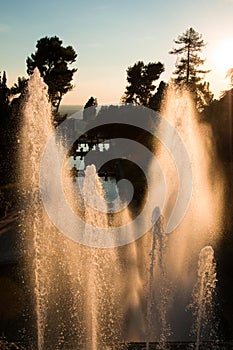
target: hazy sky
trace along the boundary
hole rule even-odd
[[[63,104],[84,104],[90,96],[98,97],[99,104],[118,103],[124,91],[126,84],[126,68],[141,59],[146,63],[150,61],[160,61],[165,64],[165,73],[160,77],[167,82],[172,74],[176,58],[167,52],[173,48],[173,41],[180,34],[190,27],[203,34],[203,38],[208,44],[203,52],[203,56],[206,60],[206,67],[213,70],[205,79],[210,81],[210,86],[217,96],[221,90],[227,87],[228,82],[225,78],[225,72],[228,68],[230,55],[233,67],[233,49],[227,53],[225,47],[230,45],[226,41],[233,47],[233,0],[143,0],[94,0],[90,1],[80,0],[0,0],[0,40],[1,46],[0,71],[6,70],[9,85],[13,84],[19,76],[26,76],[26,58],[34,51],[37,40],[45,36],[58,36],[62,39],[65,46],[72,45],[78,54],[76,65],[78,69],[74,79],[75,88],[63,98]]]

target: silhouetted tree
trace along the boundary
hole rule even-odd
[[[90,97],[90,98],[87,102],[84,107],[83,115],[83,119],[86,120],[93,120],[96,116],[96,108],[98,105],[97,99],[93,97]]]
[[[213,133],[213,141],[217,148],[218,157],[212,155],[212,163],[217,159],[216,166],[218,166],[220,159],[221,163],[220,169],[225,171],[223,175],[225,186],[221,203],[223,206],[224,218],[222,221],[221,235],[215,252],[218,264],[217,263],[218,285],[218,296],[222,296],[218,300],[218,309],[219,314],[217,315],[219,324],[218,329],[221,333],[222,339],[231,339],[233,330],[233,304],[232,300],[233,284],[233,261],[232,257],[233,251],[233,242],[232,238],[233,228],[233,218],[232,214],[233,210],[233,183],[232,179],[233,159],[233,85],[230,90],[225,91],[218,100],[213,100],[204,110],[201,114],[202,118],[211,125]],[[233,69],[228,71],[229,77],[231,77],[230,73],[233,73]]]
[[[9,102],[10,89],[7,86],[6,72],[4,70],[2,77],[0,75],[0,104],[2,107],[7,106],[8,106]]]
[[[12,140],[14,139],[15,133],[12,122],[11,113],[11,109],[9,101],[10,90],[7,86],[7,81],[6,74],[4,71],[2,77],[0,75],[0,136],[1,134],[0,141],[0,185],[4,185],[12,180],[12,167],[13,161],[12,154],[13,144]]]
[[[204,81],[206,82],[200,83],[198,84],[196,92],[196,106],[199,111],[202,111],[205,107],[210,105],[214,98],[214,94],[210,91],[209,82],[208,82]]]
[[[2,128],[1,129],[1,138],[5,139],[4,138],[4,135],[8,132],[7,129],[7,124],[9,120],[10,112],[10,104],[9,102],[10,90],[7,86],[7,80],[5,70],[2,75],[2,77],[0,72],[0,124]]]
[[[63,95],[73,88],[71,82],[73,78],[73,74],[78,70],[74,68],[72,69],[67,68],[69,65],[75,62],[77,55],[71,45],[66,47],[62,46],[62,41],[58,37],[54,36],[55,37],[45,37],[37,41],[36,52],[27,58],[27,70],[28,74],[32,74],[35,68],[37,66],[45,82],[48,86],[48,90],[51,102],[54,107],[56,112],[58,111]]]
[[[177,40],[173,41],[180,47],[172,49],[169,53],[172,54],[177,55],[178,59],[176,63],[176,70],[174,71],[175,77],[174,82],[179,86],[188,88],[194,95],[195,102],[198,109],[202,109],[211,100],[213,96],[209,90],[209,84],[205,82],[204,84],[201,83],[204,74],[210,72],[210,70],[206,70],[199,68],[204,64],[205,60],[201,58],[199,54],[206,45],[202,39],[202,35],[197,32],[192,28],[188,28],[186,32],[179,36]]]
[[[84,109],[91,107],[97,107],[98,105],[97,98],[91,97],[90,97],[86,104],[85,103]]]
[[[154,81],[158,80],[162,72],[164,72],[164,66],[161,62],[144,64],[142,61],[139,61],[127,69],[127,80],[129,84],[126,88],[126,90],[122,98],[122,103],[130,103],[147,106],[149,107],[150,99],[152,98],[153,94],[152,94],[156,87],[157,86],[153,85]]]
[[[213,100],[210,105],[205,108],[202,114],[203,119],[211,124],[214,133],[214,137],[217,147],[220,158],[225,162],[233,162],[233,87],[231,90],[225,91],[219,100]]]
[[[24,77],[18,77],[17,83],[16,83],[12,86],[10,90],[10,94],[13,95],[23,94],[27,85],[28,79],[27,79]]]
[[[10,88],[11,104],[11,114],[15,116],[20,113],[19,112],[20,106],[23,99],[25,95],[26,91],[27,83],[28,81],[29,80],[24,77],[18,77],[17,83],[16,83]]]
[[[208,70],[198,69],[198,67],[204,64],[205,60],[200,58],[198,54],[206,45],[202,39],[202,35],[198,33],[192,28],[186,30],[186,32],[179,36],[177,40],[174,40],[175,43],[181,47],[172,49],[169,53],[174,54],[180,56],[176,64],[176,69],[174,73],[176,75],[175,82],[179,85],[185,85],[189,86],[190,84],[197,83],[201,80],[201,77],[197,74],[201,73],[205,73],[209,72]]]
[[[156,111],[160,111],[163,98],[165,93],[168,86],[169,85],[164,82],[165,81],[161,81],[158,87],[157,92],[153,95],[152,96],[149,101],[149,108],[150,108]]]

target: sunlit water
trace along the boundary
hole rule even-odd
[[[192,315],[185,310],[192,298],[192,291],[196,282],[198,253],[207,245],[217,245],[221,229],[223,211],[224,181],[221,168],[216,157],[211,131],[206,125],[199,123],[188,94],[178,95],[173,91],[169,92],[164,104],[163,114],[175,127],[183,138],[189,153],[193,171],[193,192],[189,208],[181,224],[170,235],[166,235],[166,226],[176,198],[178,183],[176,169],[165,149],[156,145],[155,154],[163,170],[167,186],[167,197],[164,207],[160,208],[164,219],[163,228],[157,226],[137,241],[122,247],[107,249],[93,248],[81,245],[67,238],[54,227],[44,210],[39,191],[39,180],[40,162],[46,142],[53,129],[51,123],[51,108],[47,96],[47,88],[36,70],[29,81],[28,92],[23,108],[23,120],[20,141],[20,165],[21,191],[25,202],[22,218],[24,228],[22,238],[28,252],[28,265],[35,310],[32,314],[32,322],[37,330],[37,350],[64,349],[103,350],[122,342],[146,341],[148,350],[149,342],[158,341],[161,349],[166,349],[166,342],[170,340],[190,340],[189,333],[194,320]],[[98,177],[93,166],[86,169],[81,192],[77,191],[77,182],[64,176],[64,189],[70,204],[76,214],[80,214],[92,226],[119,226],[132,220],[132,214],[127,208],[119,215],[111,215],[101,214],[91,208],[90,203],[98,208],[100,196],[103,200],[103,213],[108,205],[107,201],[118,196],[116,184],[110,189],[103,189],[107,184],[103,184]],[[55,145],[50,159],[51,167],[48,171],[47,186],[54,180],[58,154],[64,152],[62,144]],[[60,204],[59,193],[53,193],[57,203],[52,212],[62,220],[66,220],[66,212]],[[198,313],[194,314],[196,324],[200,325],[203,318],[204,297],[195,300]],[[159,191],[160,181],[152,167],[149,171],[154,178],[154,188]],[[86,226],[83,234],[95,237],[95,229]],[[172,135],[165,135],[168,142],[173,143]],[[203,282],[203,288],[208,288],[209,280]],[[98,189],[99,196],[95,197],[94,187]],[[201,261],[198,270],[198,277],[201,273]],[[197,326],[197,344],[200,336]],[[200,261],[206,260],[200,254]],[[208,248],[208,257],[212,254]]]
[[[50,253],[51,243],[50,239],[46,240],[51,226],[47,219],[42,206],[39,193],[39,169],[38,165],[43,152],[43,148],[52,129],[51,124],[51,107],[48,101],[47,94],[47,87],[40,78],[39,71],[36,69],[28,84],[28,89],[26,97],[26,102],[23,107],[23,114],[24,118],[20,136],[20,181],[21,191],[25,199],[25,214],[23,214],[24,236],[26,248],[30,255],[29,260],[32,265],[32,275],[30,275],[32,287],[34,291],[33,298],[34,298],[36,319],[36,326],[38,334],[38,350],[44,349],[44,336],[47,320],[47,305],[49,301],[49,293],[52,286],[52,282],[50,275],[48,261]],[[42,271],[49,271],[46,274]],[[26,235],[30,231],[30,236]]]
[[[166,267],[164,257],[165,259],[167,240],[167,236],[164,230],[163,223],[163,218],[161,214],[154,224],[152,232],[152,245],[150,253],[149,280],[147,304],[147,334],[146,349],[150,350],[150,343],[154,338],[156,333],[158,334],[158,330],[154,332],[153,328],[158,327],[159,329],[159,334],[157,337],[159,345],[157,349],[162,350],[167,348],[167,340],[171,334],[170,326],[167,319],[167,312],[169,305],[169,299],[171,291],[169,288],[169,284],[167,278]],[[158,319],[156,323],[155,319],[155,314]],[[159,210],[159,208],[155,208],[155,210]]]
[[[187,210],[183,215],[183,219],[177,228],[169,235],[167,243],[166,265],[169,282],[172,287],[172,307],[168,310],[170,323],[173,335],[170,339],[178,340],[182,339],[187,341],[191,339],[189,335],[193,321],[191,315],[185,311],[187,306],[190,302],[190,298],[196,277],[197,262],[199,253],[203,247],[210,245],[214,248],[216,248],[221,237],[224,220],[224,198],[226,189],[224,172],[221,163],[218,159],[216,150],[215,141],[210,126],[199,120],[188,92],[179,93],[171,88],[168,92],[164,102],[162,114],[175,128],[180,135],[187,149],[192,169],[192,193],[189,206]],[[179,188],[179,180],[177,176],[177,171],[173,160],[165,148],[161,144],[157,149],[157,158],[161,165],[166,181],[167,198],[164,206],[161,210],[164,217],[165,225],[165,229],[175,204],[176,199]],[[166,134],[166,141],[171,147],[175,147],[174,138],[172,134]],[[182,165],[182,156],[179,160]]]
[[[202,337],[206,338],[205,332],[207,329],[211,340],[217,340],[213,338],[217,335],[214,334],[215,330],[215,326],[213,316],[214,309],[213,304],[213,296],[215,289],[217,280],[216,277],[216,265],[214,257],[214,252],[212,246],[206,246],[200,252],[198,261],[197,280],[192,294],[193,298],[192,302],[189,306],[193,313],[195,322],[194,321],[193,331],[196,337],[196,345],[195,349],[198,350],[199,348]]]

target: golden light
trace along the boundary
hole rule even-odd
[[[223,74],[226,75],[227,71],[231,68],[233,68],[233,39],[229,39],[220,43],[220,44],[217,48],[214,57],[214,68]]]

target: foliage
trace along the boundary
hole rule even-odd
[[[17,83],[14,84],[12,88],[11,86],[10,93],[12,95],[24,94],[26,86],[27,86],[28,79],[27,79],[24,77],[18,77]]]
[[[97,99],[93,97],[90,97],[86,104],[85,103],[84,109],[91,107],[97,107],[98,105]]]
[[[165,93],[168,86],[169,85],[164,82],[165,81],[161,81],[158,87],[157,92],[153,95],[152,96],[149,101],[149,108],[150,108],[156,111],[160,111],[163,98]]]
[[[191,84],[197,83],[202,79],[198,75],[198,73],[206,73],[209,71],[205,70],[198,69],[199,66],[204,64],[205,60],[200,58],[198,54],[206,44],[204,42],[201,34],[197,33],[193,28],[189,28],[186,32],[179,36],[177,40],[174,40],[175,43],[181,47],[172,49],[169,53],[174,54],[180,57],[176,64],[176,69],[174,73],[176,76],[175,80],[176,84],[181,85],[187,84],[187,86]]]
[[[127,77],[128,85],[124,94],[122,98],[122,103],[129,103],[141,105],[149,107],[150,105],[150,101],[153,96],[152,91],[153,93],[156,87],[153,83],[158,80],[162,72],[164,72],[164,66],[161,62],[144,64],[145,63],[141,61],[139,61],[127,69]]]
[[[0,103],[1,107],[6,106],[8,106],[9,102],[10,89],[7,86],[6,72],[4,70],[2,77],[0,75]]]
[[[196,106],[199,111],[202,111],[205,107],[210,105],[214,98],[214,94],[210,91],[209,82],[206,82],[206,81],[202,83],[199,83],[196,91]]]
[[[214,137],[220,159],[225,162],[233,162],[233,101],[233,88],[224,93],[220,100],[213,100],[210,105],[206,107],[202,113],[202,118],[211,124],[214,133]]]
[[[16,183],[17,156],[18,142],[18,134],[20,121],[19,118],[19,106],[18,99],[14,99],[10,102],[11,93],[11,89],[7,85],[7,81],[6,74],[4,71],[2,79],[0,77],[0,136],[1,134],[0,143],[0,149],[1,147],[0,156],[0,185],[2,186],[11,183]],[[4,195],[5,201],[4,205],[8,202],[9,197]]]
[[[62,46],[62,41],[56,36],[52,37],[44,37],[37,41],[36,52],[27,58],[27,72],[31,75],[37,66],[45,82],[48,86],[48,90],[51,102],[54,107],[56,111],[58,111],[63,95],[73,88],[71,82],[73,78],[73,74],[78,70],[74,68],[69,69],[69,65],[75,62],[77,55],[72,46],[68,46],[66,47]]]
[[[9,163],[9,159],[8,155],[12,145],[11,143],[12,137],[11,132],[11,110],[9,102],[9,95],[10,91],[7,85],[6,73],[4,71],[2,77],[0,75],[0,117],[1,115],[0,122],[0,136],[1,134],[0,143],[1,148],[0,157],[0,183],[5,184],[9,179],[9,175],[8,170],[11,163]]]
[[[209,89],[209,83],[202,83],[203,75],[210,71],[199,68],[204,64],[205,60],[200,57],[200,53],[206,45],[202,39],[202,35],[197,32],[192,28],[188,28],[184,34],[178,36],[178,39],[173,41],[179,46],[177,48],[173,48],[169,53],[179,56],[178,57],[175,67],[174,75],[176,76],[174,80],[178,87],[185,87],[189,89],[189,91],[193,93],[197,108],[201,110],[212,101],[213,95]]]
[[[85,103],[83,114],[83,119],[86,120],[93,120],[96,116],[96,108],[98,105],[97,99],[93,97],[90,97],[86,104]]]

